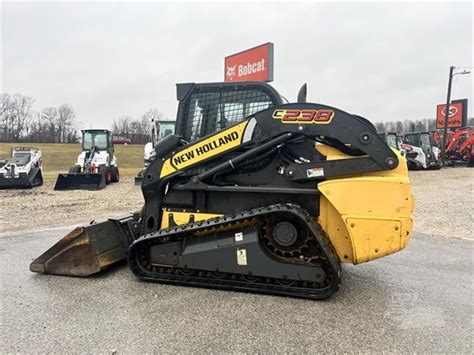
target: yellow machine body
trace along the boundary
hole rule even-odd
[[[411,190],[405,158],[395,151],[401,162],[396,169],[370,173],[338,179],[329,179],[318,184],[318,188],[321,193],[320,202],[320,214],[317,221],[329,238],[335,249],[341,262],[358,264],[379,258],[399,251],[405,247],[409,240],[413,225],[412,217],[415,201]],[[180,212],[163,210],[161,229],[170,227],[169,221],[173,220],[176,225],[186,224],[192,221],[199,221],[222,216],[217,212],[213,214],[184,211]],[[343,154],[339,151],[326,145],[318,144],[316,148],[330,160],[345,158],[351,159],[351,157]]]
[[[330,179],[319,184],[317,188],[321,191],[319,223],[330,239],[341,261],[358,264],[382,257],[399,251],[407,245],[413,226],[412,213],[416,204],[411,190],[405,158],[396,151],[400,163],[396,169],[378,172],[340,179]],[[326,146],[322,147],[318,146],[318,150],[323,150],[329,159],[342,158],[337,150]]]

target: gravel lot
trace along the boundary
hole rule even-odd
[[[68,226],[87,223],[93,220],[99,221],[111,217],[116,217],[141,208],[143,204],[143,199],[140,187],[134,185],[134,179],[123,180],[119,183],[108,185],[105,189],[97,191],[78,190],[70,191],[54,191],[54,184],[46,183],[42,186],[28,190],[0,190],[0,235],[10,231],[28,231],[38,228]]]
[[[414,215],[414,231],[439,236],[458,238],[462,238],[474,240],[473,229],[473,221],[474,213],[472,208],[474,200],[474,168],[460,167],[454,168],[446,168],[441,170],[423,171],[416,171],[410,172],[410,176],[416,201],[416,205]]]
[[[28,190],[0,190],[0,234],[13,231],[26,231],[46,227],[55,227],[88,223],[92,220],[102,220],[110,217],[119,216],[140,209],[143,203],[143,199],[140,187],[135,186],[132,179],[123,180],[118,184],[113,184],[100,191],[54,191],[52,183],[47,183],[41,187]],[[473,196],[474,168],[457,167],[430,171],[418,171],[410,172],[410,176],[416,201],[416,206],[414,214],[415,230],[425,234],[458,238],[474,239],[472,234],[473,220]]]

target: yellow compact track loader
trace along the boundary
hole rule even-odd
[[[280,95],[269,85],[261,82],[178,84],[177,91],[179,103],[175,135],[167,136],[155,146],[156,156],[145,171],[141,189],[145,202],[141,212],[76,229],[30,264],[31,271],[50,274],[85,276],[96,273],[125,258],[132,272],[140,279],[175,284],[319,299],[329,298],[340,286],[341,263],[359,264],[397,252],[407,245],[412,228],[413,199],[404,158],[385,143],[368,120],[333,107],[306,102],[305,86],[299,93],[297,103],[284,103]]]

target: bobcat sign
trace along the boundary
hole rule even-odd
[[[225,57],[225,82],[242,81],[252,80],[269,82],[273,80],[273,43],[268,42],[262,45]]]

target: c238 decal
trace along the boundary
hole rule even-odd
[[[273,112],[272,118],[279,119],[283,123],[311,124],[329,124],[334,116],[335,114],[333,110],[325,109],[318,110],[306,109],[278,109]]]

